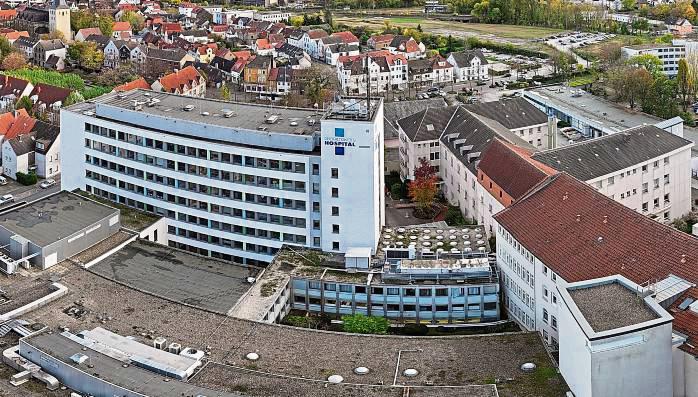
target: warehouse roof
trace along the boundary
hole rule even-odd
[[[0,215],[0,225],[14,233],[23,237],[40,246],[44,246],[72,235],[108,217],[119,214],[118,210],[64,191],[59,193],[28,204]]]

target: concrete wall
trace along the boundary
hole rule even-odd
[[[673,397],[698,397],[698,359],[692,355],[680,350],[675,346],[672,350],[673,384]]]
[[[121,226],[119,221],[112,223],[114,216],[118,217],[118,210],[114,210],[113,214],[87,227],[80,231],[44,247],[41,256],[35,257],[36,261],[32,261],[33,264],[38,264],[43,270],[90,247],[118,232]]]
[[[20,355],[26,359],[40,365],[43,371],[57,378],[64,385],[83,394],[97,396],[144,397],[146,396],[109,383],[52,357],[44,352],[32,346],[24,340],[20,340]]]
[[[167,219],[163,217],[151,225],[140,231],[139,238],[158,243],[158,244],[167,245],[168,241]]]

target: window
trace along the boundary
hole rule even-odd
[[[339,287],[339,291],[342,292],[347,293],[351,293],[352,291],[352,287],[353,286],[349,285],[340,284]]]
[[[332,206],[331,208],[331,212],[332,216],[339,216],[339,207],[335,206]]]
[[[336,284],[332,284],[326,283],[324,285],[324,290],[327,291],[336,291]]]
[[[337,198],[339,193],[338,192],[338,188],[334,187],[333,187],[331,191],[332,196],[333,198]]]
[[[670,214],[668,211],[663,213],[663,219],[665,220],[669,220],[670,218]]]
[[[642,171],[643,173],[648,171],[648,167],[647,165],[643,165],[642,167]]]
[[[670,183],[670,178],[669,174],[665,174],[664,177],[664,184],[666,185]]]
[[[555,316],[552,316],[550,317],[551,321],[551,327],[556,330],[557,328],[557,321]]]
[[[480,288],[478,287],[469,287],[468,290],[468,295],[480,295]]]
[[[548,323],[549,317],[547,309],[544,308],[543,311],[543,321],[546,323]]]
[[[419,296],[422,297],[428,297],[432,296],[432,290],[430,289],[420,289],[419,292]]]
[[[659,166],[659,161],[654,161],[653,166],[654,168],[658,168]]]
[[[653,204],[654,208],[660,207],[659,206],[659,198],[655,198],[653,201]]]
[[[320,282],[316,281],[309,281],[308,284],[308,288],[310,289],[319,290],[320,288]]]
[[[399,291],[400,292],[399,288],[392,287],[388,287],[390,288],[387,288],[387,295],[399,295]]]
[[[548,270],[547,266],[543,266],[543,272],[546,276],[548,274]]]
[[[669,203],[670,201],[670,197],[669,193],[666,193],[664,196],[664,200],[665,204]]]
[[[338,168],[331,168],[331,178],[334,179],[338,179]]]
[[[646,182],[645,181],[642,185],[642,191],[643,193],[647,193],[648,191],[648,183]]]
[[[664,163],[664,165],[668,165],[670,160],[669,161],[669,157],[667,157],[663,159]]]
[[[643,202],[642,205],[642,210],[643,212],[647,212],[648,210],[648,202]]]
[[[340,230],[340,229],[339,225],[335,224],[333,224],[332,227],[332,233],[335,234],[339,234]]]
[[[549,295],[549,292],[547,288],[548,287],[543,286],[543,293],[544,299],[548,300],[547,299]]]
[[[339,242],[335,241],[332,244],[332,249],[336,251],[338,251],[340,248]]]
[[[608,178],[608,184],[609,186],[614,184],[614,177],[612,176]],[[621,175],[622,177],[622,174]]]
[[[552,298],[552,302],[553,304],[557,304],[557,296],[553,293],[551,294]]]
[[[659,180],[659,178],[655,178],[654,181],[654,189],[658,189],[660,185]]]

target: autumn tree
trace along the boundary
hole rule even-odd
[[[3,70],[14,70],[23,68],[27,66],[27,61],[23,54],[19,52],[12,52],[3,58],[1,66]]]
[[[636,66],[624,65],[620,65],[608,71],[607,76],[608,86],[615,91],[617,99],[621,101],[627,101],[631,108],[634,109],[640,99],[642,94],[648,92],[654,81],[653,77],[645,68]]]
[[[143,29],[145,25],[145,20],[144,16],[136,12],[132,11],[127,11],[122,14],[120,20],[123,22],[129,22],[131,26],[135,31],[139,31]]]
[[[230,101],[231,95],[230,89],[228,88],[227,84],[223,83],[220,89],[220,95],[222,100],[226,101]]]
[[[88,70],[97,70],[101,69],[104,61],[104,53],[98,48],[97,43],[84,41],[85,42],[75,42],[71,44],[67,51],[67,56],[81,67]]]
[[[683,111],[687,111],[693,97],[695,89],[695,77],[686,59],[679,59],[678,70],[676,80],[677,92],[680,99]]]
[[[663,73],[663,64],[661,60],[656,56],[651,54],[643,54],[641,55],[633,56],[628,60],[628,64],[631,65],[641,67],[645,69],[655,78]]]
[[[304,73],[305,94],[314,106],[316,103],[319,107],[323,103],[328,93],[332,91],[334,85],[335,74],[327,69],[320,66],[315,65],[303,72]]]
[[[416,212],[417,216],[428,217],[431,215],[432,208],[434,204],[437,193],[437,178],[435,170],[425,158],[420,158],[419,165],[414,168],[414,180],[410,181],[408,185],[408,193],[410,198],[416,205]]]

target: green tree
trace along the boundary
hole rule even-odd
[[[23,109],[27,111],[30,115],[33,114],[33,103],[31,99],[27,96],[22,96],[17,102],[15,105],[15,109]]]
[[[673,118],[679,115],[679,109],[676,102],[676,81],[663,75],[661,75],[653,80],[648,89],[643,89],[640,93],[641,106],[643,111],[665,119]],[[629,79],[633,78],[631,75]]]
[[[390,324],[386,318],[374,316],[366,316],[361,314],[342,316],[343,326],[343,331],[352,333],[367,334],[387,334]]]
[[[679,59],[678,70],[676,80],[677,91],[682,105],[682,109],[685,113],[692,100],[695,90],[695,76],[692,75],[692,71],[686,59]]]
[[[13,47],[5,37],[0,37],[0,57],[4,58],[6,56],[15,51]]]
[[[101,15],[96,18],[96,27],[99,27],[103,35],[108,37],[112,36],[114,20],[113,17],[105,15]]]
[[[78,92],[76,91],[72,91],[68,97],[67,97],[64,106],[68,106],[85,101],[84,100],[84,97]]]
[[[637,4],[637,0],[621,0],[622,9],[627,11],[632,10],[634,10]]]
[[[643,54],[632,57],[628,60],[628,64],[631,65],[641,67],[648,71],[654,78],[662,74],[663,70],[663,64],[661,60],[656,56],[651,54]]]
[[[224,101],[230,101],[231,95],[230,89],[228,87],[224,82],[220,89],[220,93],[221,97]]]
[[[305,72],[305,94],[311,102],[311,104],[320,106],[328,91],[332,90],[333,86],[333,74],[318,66],[313,66]]]
[[[145,20],[144,16],[140,14],[133,11],[127,11],[122,14],[120,20],[123,22],[129,22],[133,30],[138,31],[142,30],[145,24]]]

